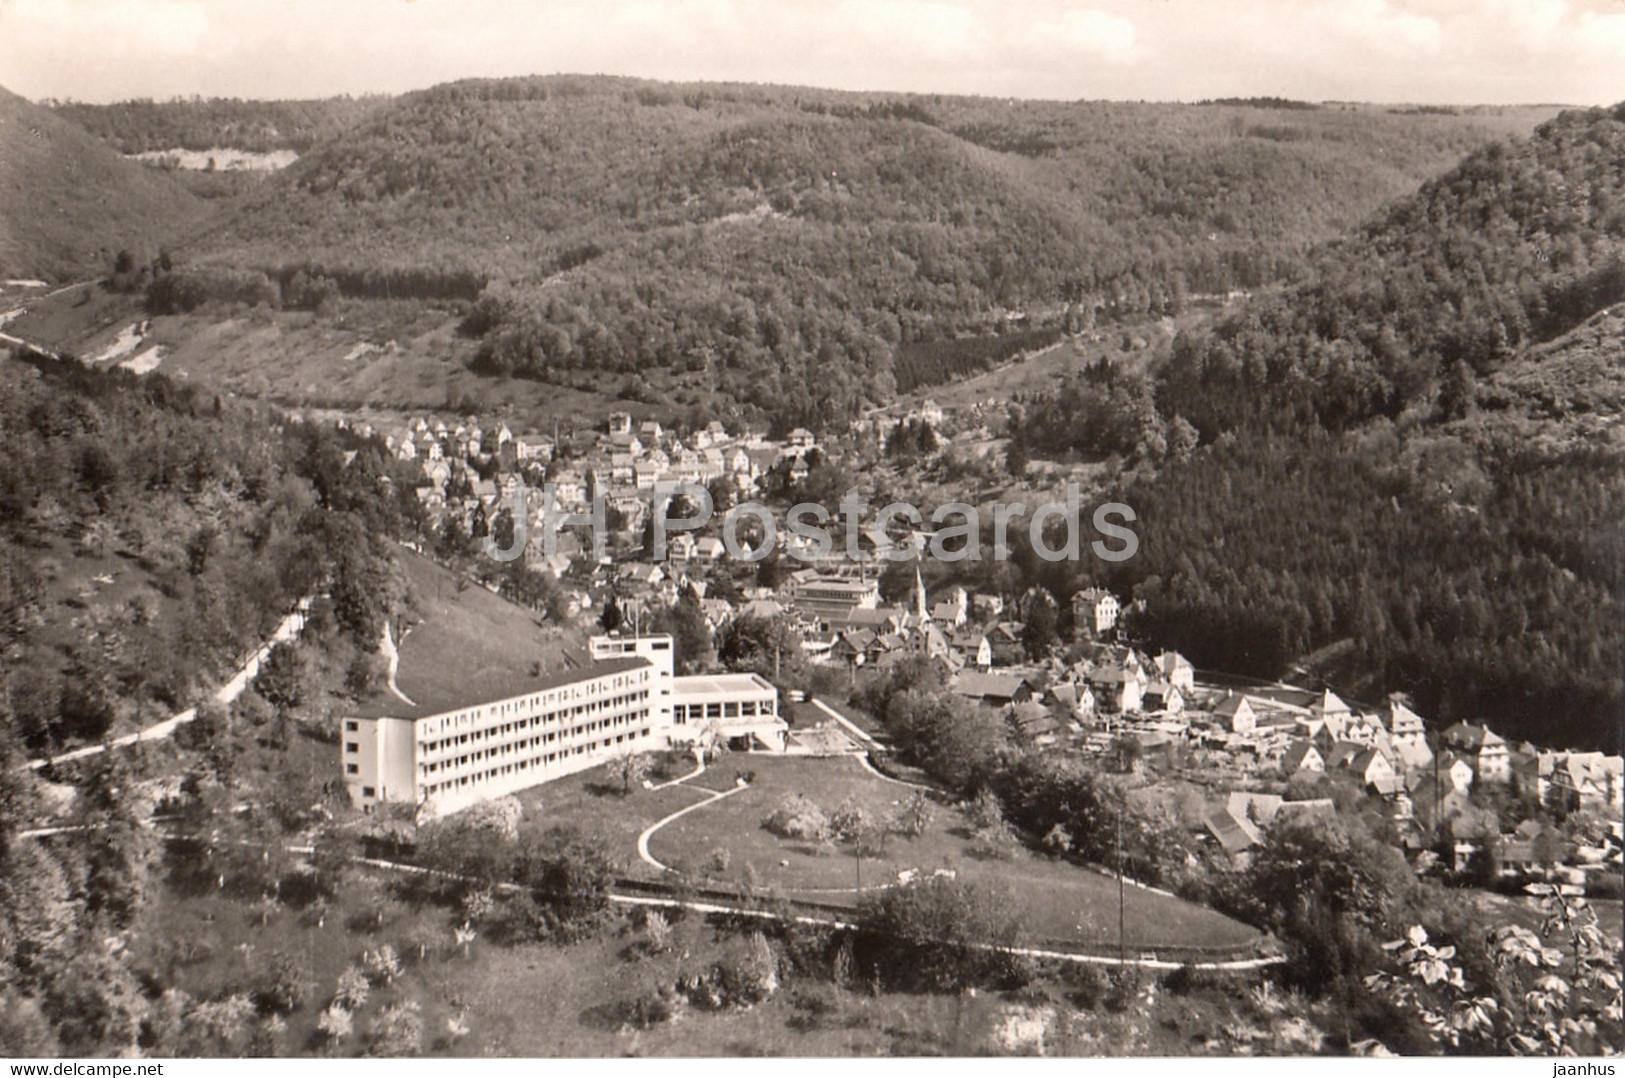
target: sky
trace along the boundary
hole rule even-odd
[[[458,78],[570,72],[620,74],[660,79],[768,82],[838,88],[1059,99],[1172,100],[1272,95],[1302,99],[1445,104],[1607,104],[1625,100],[1625,0],[0,0],[0,86],[27,97],[104,101],[196,95],[253,98],[298,98],[411,90]]]

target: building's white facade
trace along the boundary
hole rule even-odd
[[[633,637],[595,637],[590,641],[591,665],[540,681],[533,691],[428,714],[355,716],[344,719],[340,750],[345,782],[353,803],[365,809],[384,802],[419,805],[433,813],[446,813],[593,767],[622,752],[661,749],[718,738],[772,750],[783,750],[786,728],[778,713],[776,689],[757,675],[722,675],[675,678],[673,640],[667,633]]]
[[[869,580],[818,576],[793,583],[791,590],[791,603],[802,615],[819,620],[846,617],[853,609],[877,609],[880,599],[878,578]]]

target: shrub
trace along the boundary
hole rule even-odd
[[[777,958],[763,933],[757,930],[751,934],[742,949],[725,957],[716,965],[717,977],[725,1005],[747,1006],[767,1000],[778,990],[779,983]]]
[[[675,986],[668,983],[663,983],[623,1003],[621,1008],[623,1027],[645,1030],[672,1021],[681,1011],[686,1002]]]
[[[360,966],[352,964],[338,978],[336,990],[330,1005],[346,1011],[356,1011],[365,1004],[370,993],[370,982],[366,973]]]
[[[649,952],[655,954],[664,953],[671,949],[672,930],[665,916],[657,910],[650,910],[645,914],[644,928],[645,942]]]
[[[1106,970],[1092,963],[1073,962],[1063,966],[1062,983],[1066,987],[1069,1000],[1079,1009],[1092,1010],[1100,1005],[1110,987],[1110,980]]]
[[[331,1042],[337,1042],[350,1035],[353,1030],[353,1022],[350,1012],[335,1004],[329,1006],[317,1020],[317,1030]]]
[[[763,827],[782,838],[803,840],[818,843],[826,841],[831,833],[830,821],[818,805],[803,795],[795,794],[788,798],[769,816],[763,821]]]
[[[399,1057],[416,1055],[421,1049],[423,1026],[419,1004],[415,1001],[399,1001],[385,1008],[373,1023],[369,1054],[376,1056]]]
[[[363,958],[363,965],[370,979],[375,983],[389,984],[401,971],[401,965],[393,947],[387,943],[365,952]]]
[[[481,802],[464,811],[460,816],[459,823],[472,834],[471,838],[477,841],[481,832],[487,832],[505,842],[510,842],[517,838],[519,825],[523,818],[523,808],[517,797],[507,796]]]
[[[274,956],[270,973],[265,983],[258,993],[259,1008],[268,1014],[287,1014],[301,1007],[308,999],[314,987],[307,970],[295,957],[284,953],[280,953]]]
[[[999,888],[935,876],[884,892],[870,901],[862,915],[862,942],[872,968],[897,987],[951,990],[987,984],[1007,984],[1025,979],[1024,965],[1011,951],[1022,935],[1016,904]]]

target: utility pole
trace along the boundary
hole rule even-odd
[[[1116,848],[1119,918],[1119,955],[1120,965],[1126,966],[1125,912],[1125,889],[1122,852],[1122,809],[1119,805],[1116,815]]]

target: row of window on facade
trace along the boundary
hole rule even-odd
[[[776,714],[771,704],[753,700],[684,705],[673,705],[673,721],[678,725],[710,719],[753,717]]]
[[[649,729],[644,729],[622,734],[587,745],[575,747],[490,769],[475,775],[466,775],[422,786],[424,794],[431,797],[454,788],[462,789],[480,783],[492,781],[503,776],[547,766],[571,756],[578,756],[626,743],[631,740],[649,735]],[[363,796],[372,796],[364,786]]]

